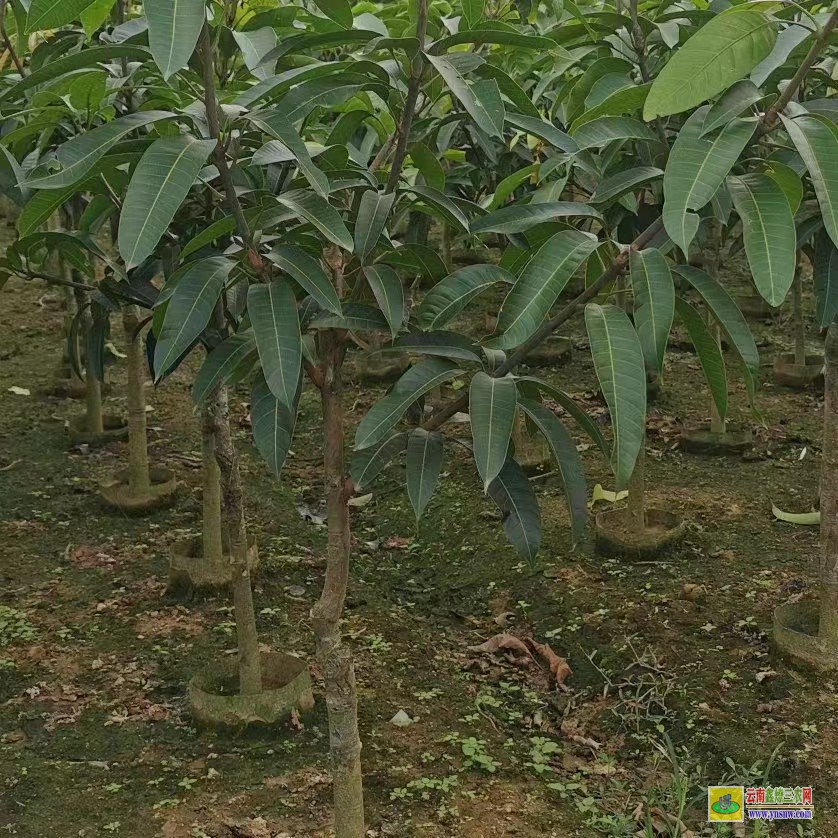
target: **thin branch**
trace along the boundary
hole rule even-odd
[[[761,120],[760,134],[765,133],[773,128],[779,114],[793,99],[809,71],[818,59],[821,52],[828,43],[832,32],[838,25],[838,8],[832,13],[814,41],[797,71],[776,101],[765,113]]]
[[[632,23],[631,38],[642,80],[644,84],[649,82],[651,77],[648,68],[646,39],[638,19],[638,0],[630,0],[630,15]],[[668,149],[668,143],[664,127],[660,119],[656,118],[654,122],[655,129],[665,148]]]
[[[214,57],[208,23],[204,22],[200,38],[200,46],[205,108],[210,137],[216,141],[215,158],[227,203],[234,217],[237,230],[245,245],[251,265],[257,270],[261,270],[263,266],[262,260],[254,247],[251,233],[235,188],[225,151],[220,141],[219,109],[216,95]]]
[[[385,189],[385,195],[394,192],[397,187],[406,156],[410,132],[415,114],[416,106],[421,86],[424,68],[423,57],[428,17],[428,0],[418,0],[416,35],[418,42],[418,51],[412,63],[407,95],[398,130],[398,141],[387,185]]]
[[[0,35],[21,77],[26,76],[26,72],[24,67],[16,53],[6,30],[6,16],[7,0],[0,0]]]
[[[27,270],[15,270],[14,273],[22,279],[26,281],[36,280],[34,279],[42,280],[50,284],[68,287],[88,291],[97,291],[99,287],[79,282],[69,279]]]
[[[663,226],[662,217],[659,217],[625,249],[618,255],[596,281],[589,286],[551,319],[544,322],[538,330],[500,365],[489,374],[493,377],[501,377],[505,375],[525,360],[528,354],[575,314],[581,307],[594,298],[611,282],[621,275],[628,265],[631,252],[644,249],[660,232]],[[432,415],[423,426],[426,430],[434,430],[468,405],[468,393],[464,393]]]

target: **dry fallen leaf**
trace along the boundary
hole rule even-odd
[[[513,635],[506,633],[501,633],[495,635],[482,644],[467,647],[469,651],[493,654],[501,650],[506,650],[520,653],[531,658],[531,653],[525,644],[518,638]]]
[[[558,687],[565,689],[564,681],[573,673],[566,659],[557,655],[548,644],[539,644],[535,640],[528,638],[527,642],[534,652],[545,659]]]

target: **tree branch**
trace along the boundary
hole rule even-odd
[[[255,270],[261,270],[264,266],[261,258],[253,245],[252,236],[234,185],[230,168],[227,163],[225,150],[220,141],[220,127],[215,86],[215,74],[214,57],[208,24],[204,22],[200,38],[201,63],[204,89],[204,101],[210,137],[216,141],[215,158],[226,200],[235,220],[237,230],[245,245],[251,265]]]
[[[14,63],[22,78],[26,76],[26,71],[17,54],[8,36],[6,29],[6,16],[7,0],[0,0],[0,36]]]
[[[418,0],[416,36],[419,43],[417,55],[413,59],[406,100],[398,130],[398,141],[387,185],[385,189],[385,195],[394,192],[398,184],[406,155],[409,138],[421,85],[424,68],[422,55],[424,51],[428,16],[428,0]]]
[[[838,24],[838,8],[830,16],[815,39],[797,71],[776,101],[765,113],[761,120],[760,135],[772,129],[780,112],[790,103],[802,84],[806,76],[819,57],[821,51],[827,44],[831,34]]]
[[[50,284],[68,287],[88,291],[94,291],[99,290],[97,286],[79,282],[69,279],[27,270],[15,270],[14,273],[22,279],[26,281],[36,280],[34,279],[42,280]]]

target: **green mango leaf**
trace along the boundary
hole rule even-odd
[[[415,312],[416,323],[424,330],[438,329],[444,326],[467,306],[475,298],[499,281],[511,283],[514,279],[508,272],[494,265],[469,265],[458,270],[441,280],[428,292]]]
[[[149,44],[153,57],[163,76],[165,81],[187,64],[193,53],[206,18],[205,0],[144,0],[143,6],[148,24]]]
[[[548,221],[554,221],[560,218],[575,216],[601,218],[599,212],[590,205],[576,202],[547,202],[536,204],[515,204],[506,206],[475,219],[471,224],[472,234],[495,232],[507,235],[524,232],[536,225]]]
[[[723,421],[727,417],[728,403],[728,392],[726,371],[723,354],[714,336],[695,308],[680,298],[676,298],[675,307],[678,315],[686,328],[697,354],[719,415]]]
[[[393,337],[397,334],[403,324],[405,302],[402,283],[397,273],[391,268],[385,265],[364,267],[364,273],[378,304],[388,323]]]
[[[59,146],[55,157],[60,169],[39,175],[37,169],[23,185],[28,188],[39,189],[63,189],[79,182],[113,146],[130,133],[160,120],[172,118],[174,114],[164,111],[144,111],[126,115],[86,132],[77,135]]]
[[[635,139],[658,143],[658,139],[648,126],[638,120],[623,116],[604,116],[585,123],[571,134],[581,150],[603,146],[614,141],[628,139]]]
[[[468,29],[472,29],[482,19],[484,11],[485,0],[462,0],[463,15],[465,19]]]
[[[665,200],[663,218],[666,232],[681,249],[686,254],[698,228],[698,216],[688,210],[698,210],[710,202],[753,134],[756,121],[736,119],[727,124],[720,132],[711,136],[701,137],[701,130],[709,108],[705,106],[692,113],[682,127],[673,146],[666,166],[663,183]]]
[[[486,208],[491,211],[499,208],[515,191],[520,185],[532,179],[534,175],[537,175],[539,168],[539,164],[532,164],[517,171],[503,179],[497,186],[490,202]]]
[[[408,495],[418,523],[438,484],[442,466],[444,453],[443,438],[440,433],[417,428],[410,433],[407,445],[406,468],[406,479]]]
[[[783,124],[809,172],[823,217],[824,226],[833,242],[838,247],[838,131],[828,122],[819,117],[803,116],[793,119],[780,114]]]
[[[247,309],[250,319],[264,376],[273,395],[290,410],[296,398],[302,363],[302,348],[300,326],[295,296],[292,287],[280,278],[269,283],[257,283],[250,286],[247,296]]]
[[[759,374],[759,355],[756,345],[746,322],[733,299],[724,287],[717,281],[699,269],[688,265],[675,265],[675,271],[687,281],[700,295],[726,333],[730,341],[743,363],[745,375],[745,381],[751,403],[755,399],[756,381]]]
[[[664,175],[664,171],[654,167],[642,166],[622,171],[604,179],[599,183],[590,199],[591,204],[602,204],[620,197],[641,185],[657,179]]]
[[[277,46],[278,40],[275,30],[268,26],[245,31],[233,31],[233,38],[240,49],[246,66],[257,79],[263,80],[272,77],[274,68],[273,62],[265,61],[266,56]]]
[[[510,457],[488,488],[488,494],[503,514],[503,528],[508,541],[519,552],[531,561],[535,561],[541,540],[540,513],[536,497],[529,480],[517,462]]]
[[[793,281],[796,264],[796,231],[792,212],[785,194],[775,181],[763,174],[749,174],[739,177],[730,176],[727,180],[727,187],[743,226],[744,246],[753,278],[759,293],[770,305],[776,307],[782,304]]]
[[[28,200],[18,216],[16,223],[17,230],[21,238],[34,233],[65,203],[75,194],[83,190],[85,184],[74,184],[61,190],[41,190],[34,193]]]
[[[626,313],[615,306],[590,303],[585,307],[585,321],[595,369],[600,386],[610,412],[614,436],[611,464],[616,477],[618,488],[627,485],[645,437],[646,407],[646,376],[642,349],[639,338]]]
[[[445,188],[445,173],[435,154],[424,143],[413,143],[409,148],[410,158],[424,179],[425,184],[433,189],[443,192]]]
[[[81,14],[96,1],[94,0],[32,0],[29,9],[26,24],[26,31],[30,33],[52,29],[56,29],[79,19]]]
[[[756,85],[762,85],[774,71],[782,67],[796,47],[815,34],[809,21],[804,18],[799,21],[790,21],[788,26],[778,34],[775,44],[770,54],[752,70],[750,80]]]
[[[821,514],[819,510],[803,513],[792,513],[781,510],[776,505],[772,503],[772,513],[775,518],[786,523],[807,526],[819,526],[821,522]]]
[[[741,10],[735,8],[716,16],[703,26],[676,52],[654,80],[644,105],[643,118],[648,121],[658,117],[684,112],[701,104],[746,76],[771,53],[777,36],[776,23],[765,14],[752,8]]]
[[[634,300],[634,322],[647,367],[662,374],[665,353],[674,315],[675,297],[674,285],[668,263],[658,249],[651,248],[632,252],[630,256],[630,278]]]
[[[137,61],[145,61],[150,57],[147,48],[141,46],[122,44],[110,44],[102,47],[92,47],[64,56],[35,69],[0,95],[0,99],[15,101],[27,90],[82,68],[117,62],[122,58]]]
[[[491,137],[503,138],[504,110],[497,83],[492,80],[484,80],[494,85],[492,95],[488,92],[490,88],[483,86],[479,88],[480,82],[470,86],[448,57],[427,54],[426,58],[443,78],[452,94],[456,97],[477,126]]]
[[[267,133],[276,137],[279,142],[297,162],[300,171],[315,191],[324,198],[330,193],[330,185],[327,176],[313,162],[305,142],[301,138],[292,124],[284,120],[262,120],[255,117],[250,117],[252,122]],[[257,165],[258,150],[253,159],[253,164]]]
[[[222,342],[207,355],[195,379],[192,392],[193,401],[197,404],[201,403],[220,385],[232,386],[250,372],[258,356],[255,338],[252,331],[248,330],[246,332],[234,334]]]
[[[587,123],[604,116],[620,116],[636,112],[642,108],[652,83],[621,88],[587,110],[573,121],[570,127],[572,131],[576,131]]]
[[[517,399],[517,390],[514,378],[508,375],[501,378],[495,378],[480,370],[473,376],[469,391],[469,410],[473,442],[473,453],[478,472],[483,482],[484,490],[488,492],[489,486],[498,475],[505,463],[515,419]]]
[[[216,146],[216,140],[198,140],[186,134],[157,140],[145,151],[131,178],[120,215],[118,241],[119,250],[128,270],[144,262],[154,251],[196,180],[208,156]]]
[[[595,421],[581,408],[573,400],[568,394],[543,379],[531,376],[518,376],[516,381],[534,385],[559,404],[580,426],[606,457],[610,456],[611,450]]]
[[[79,18],[87,35],[89,39],[96,31],[108,18],[113,8],[113,4],[112,0],[93,0],[93,2],[80,12]]]
[[[803,185],[800,175],[792,168],[775,160],[766,161],[764,173],[780,187],[787,198],[792,214],[796,214],[803,199],[804,191]]]
[[[364,261],[364,257],[374,250],[385,227],[396,196],[394,192],[386,195],[375,190],[368,190],[362,195],[356,218],[354,234],[355,253]]]
[[[482,359],[480,347],[465,336],[450,331],[431,331],[429,332],[416,332],[403,335],[393,341],[391,345],[379,348],[381,352],[393,351],[436,356],[469,361],[480,363]]]
[[[427,246],[416,244],[407,244],[394,249],[386,251],[378,258],[377,262],[388,264],[402,269],[406,271],[413,271],[433,284],[448,275],[448,269],[437,252]]]
[[[217,256],[188,263],[167,281],[175,287],[169,299],[161,331],[155,347],[154,360],[155,381],[159,381],[169,370],[172,365],[201,334],[209,322],[216,303],[224,288],[228,276],[235,264],[225,257]]]
[[[510,102],[515,109],[521,113],[537,119],[541,118],[539,110],[533,103],[528,93],[511,76],[495,65],[486,62],[478,68],[477,73],[483,78],[491,78],[496,81],[501,92]]]
[[[557,149],[568,154],[576,154],[579,150],[578,144],[572,137],[549,122],[541,119],[519,114],[508,113],[505,120],[514,127],[540,139]]]
[[[252,389],[250,412],[254,441],[257,449],[273,474],[278,478],[290,447],[296,421],[296,405],[291,409],[273,394],[264,377],[260,376]]]
[[[353,14],[351,6],[348,0],[314,0],[315,5],[330,19],[345,29],[351,29],[353,22]]]
[[[553,411],[536,401],[524,398],[519,400],[519,405],[546,439],[561,474],[571,518],[574,541],[578,540],[583,534],[587,521],[587,494],[584,467],[574,441],[562,423]]]
[[[469,219],[455,202],[445,194],[428,186],[414,185],[404,186],[403,191],[413,193],[426,205],[433,210],[433,214],[453,226],[459,231],[465,234],[469,233]]]
[[[564,230],[553,235],[525,266],[503,303],[498,315],[497,329],[504,334],[490,343],[493,348],[508,349],[521,345],[536,332],[572,276],[588,257],[600,244],[595,235],[575,230]]]
[[[356,303],[348,303],[342,307],[342,314],[323,312],[315,316],[308,324],[311,329],[328,329],[335,328],[353,331],[381,331],[389,328],[386,318],[378,309],[368,305]]]
[[[355,438],[355,449],[363,449],[375,444],[385,437],[410,406],[426,393],[461,372],[453,362],[437,358],[430,358],[422,361],[410,367],[394,385],[389,393],[373,405],[357,426]]]
[[[752,81],[742,80],[737,82],[727,89],[708,111],[701,130],[701,137],[709,134],[728,123],[733,119],[740,116],[743,112],[761,99],[764,95]]]
[[[400,432],[384,439],[376,444],[362,450],[353,452],[350,459],[349,474],[357,490],[363,490],[367,488],[389,462],[407,448],[409,436],[408,432]]]
[[[347,229],[339,212],[324,198],[313,192],[302,190],[293,190],[281,194],[277,197],[278,201],[315,227],[326,239],[336,244],[349,252],[353,251],[353,238]]]
[[[318,261],[301,248],[291,245],[281,245],[274,248],[267,254],[267,258],[274,264],[290,276],[324,309],[340,316],[342,312],[339,298],[333,285]]]
[[[838,250],[826,233],[822,231],[815,236],[813,269],[816,303],[816,315],[820,328],[828,328],[838,315]]]

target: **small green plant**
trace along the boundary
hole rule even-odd
[[[25,612],[6,606],[0,606],[0,648],[16,643],[31,640],[37,635],[35,629],[28,620]]]
[[[545,737],[537,737],[530,737],[531,748],[529,752],[530,761],[525,764],[539,775],[552,770],[550,763],[553,756],[561,751],[561,746],[556,742]]]
[[[493,773],[502,765],[487,753],[485,740],[469,737],[461,741],[461,748],[466,759],[464,763],[464,768],[478,768],[489,773]]]

